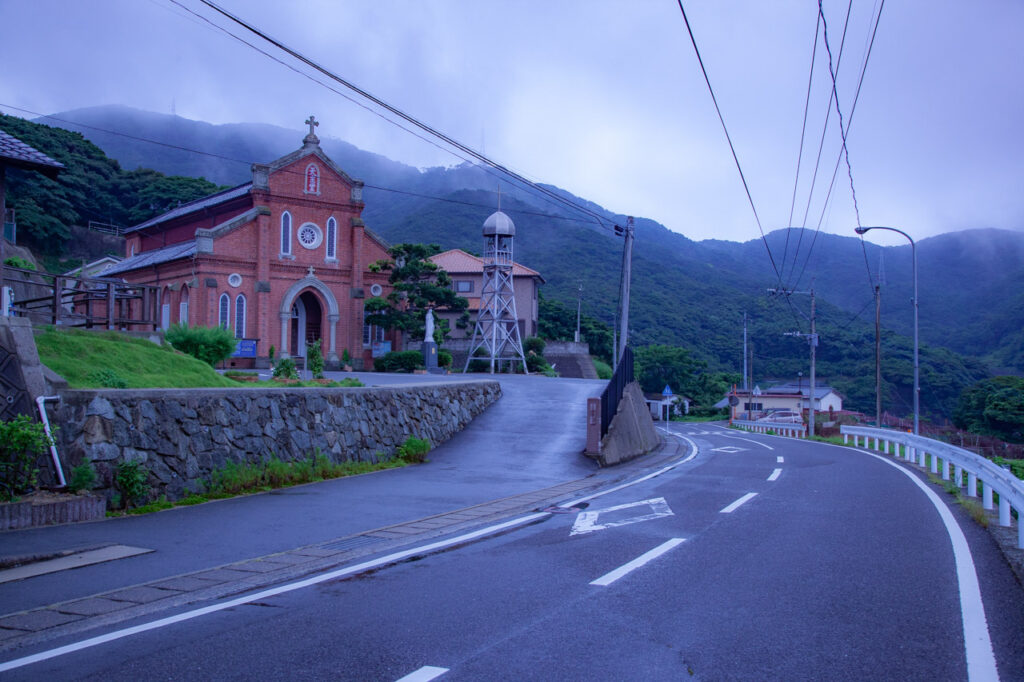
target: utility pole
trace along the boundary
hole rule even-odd
[[[748,390],[748,386],[747,379],[748,375],[747,354],[747,313],[744,311],[743,342],[743,390]]]
[[[881,417],[881,365],[880,322],[880,284],[876,284],[875,289],[876,317],[875,315],[875,350],[876,372],[876,428],[882,428]]]
[[[615,232],[624,236],[625,240],[623,249],[622,274],[620,297],[620,330],[616,352],[616,358],[621,358],[628,343],[629,305],[631,269],[631,257],[634,234],[634,220],[633,216],[628,216],[626,228],[615,225]]]
[[[577,314],[577,322],[575,334],[575,343],[580,343],[581,338],[580,335],[581,303],[583,286],[582,280],[578,281]]]
[[[783,335],[807,338],[810,345],[810,375],[809,398],[808,435],[815,436],[815,400],[816,378],[816,348],[818,344],[818,336],[816,332],[815,297],[813,286],[808,292],[791,291],[776,289],[768,289],[768,293],[785,295],[798,294],[810,294],[810,334],[805,334],[798,332],[788,332]]]

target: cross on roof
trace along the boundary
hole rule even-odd
[[[309,135],[314,135],[314,128],[319,126],[319,122],[316,121],[314,116],[312,114],[304,123],[309,126]]]

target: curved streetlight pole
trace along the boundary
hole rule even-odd
[[[867,232],[873,229],[878,229],[896,232],[907,238],[912,248],[913,296],[914,330],[913,343],[914,347],[913,366],[913,398],[914,416],[913,433],[919,436],[919,419],[920,415],[919,406],[919,354],[918,331],[918,283],[916,249],[916,245],[913,239],[906,233],[896,228],[880,226],[854,228],[856,233],[863,236]]]

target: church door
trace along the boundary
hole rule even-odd
[[[293,355],[305,357],[307,346],[322,338],[323,310],[317,295],[310,291],[304,291],[295,301],[292,308],[290,336],[290,345]]]

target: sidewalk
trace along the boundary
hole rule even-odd
[[[341,537],[229,563],[208,565],[200,569],[141,582],[124,581],[110,590],[89,590],[89,581],[75,581],[79,591],[65,599],[49,599],[45,590],[33,589],[29,601],[13,612],[8,605],[9,589],[36,581],[67,578],[66,571],[0,584],[4,604],[0,618],[0,654],[63,637],[69,637],[197,603],[221,599],[335,569],[362,558],[385,555],[399,549],[467,531],[538,510],[645,473],[679,458],[684,452],[674,438],[653,453],[622,466],[549,487],[388,526],[376,527]],[[109,574],[125,574],[119,570],[120,559],[79,569],[74,574],[92,569]],[[223,502],[243,501],[250,509],[267,504],[274,495],[267,493]],[[149,515],[153,522],[167,524],[166,532],[173,532],[175,510]],[[364,524],[377,517],[381,504],[365,509]],[[158,551],[132,558],[155,557],[162,553]],[[324,482],[300,487],[315,488],[332,482]],[[369,479],[376,476],[372,474],[348,480]],[[200,511],[199,507],[179,510]]]
[[[0,533],[0,566],[5,556],[52,555],[90,548],[116,556],[138,550],[144,553],[7,582],[0,570],[0,652],[199,601],[214,599],[287,580],[426,539],[446,535],[575,497],[575,493],[617,481],[675,453],[675,448],[640,459],[632,466],[601,470],[581,454],[586,434],[566,425],[584,424],[586,397],[599,393],[605,382],[514,376],[502,379],[503,397],[456,437],[431,451],[429,464],[340,479],[134,517]],[[374,374],[363,380],[373,384]]]

